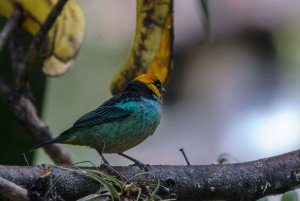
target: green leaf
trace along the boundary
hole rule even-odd
[[[151,194],[150,195],[149,200],[148,198],[149,201],[154,200],[155,197],[160,187],[160,179],[158,176],[157,180],[157,184],[155,188]]]
[[[209,37],[210,35],[210,20],[209,5],[208,0],[200,0],[202,10],[204,14],[205,19],[204,20],[204,26],[206,33],[206,37]]]
[[[200,0],[202,8],[203,11],[206,18],[209,19],[209,13],[208,4],[208,0]]]
[[[285,193],[282,195],[281,201],[295,201],[299,200],[298,198],[298,194],[294,191],[290,191]]]
[[[109,197],[111,196],[104,196],[97,194],[91,194],[89,195],[84,197],[76,201],[109,201]]]

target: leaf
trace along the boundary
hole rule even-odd
[[[295,201],[299,200],[298,197],[298,195],[296,191],[290,191],[288,192],[287,192],[282,195],[281,201]]]
[[[208,0],[200,0],[203,12],[204,12],[204,17],[205,15],[206,19],[209,19],[209,13],[208,4]]]
[[[149,199],[152,200],[154,200],[154,198],[156,195],[160,187],[160,179],[158,176],[157,180],[157,184],[155,188],[151,194]]]
[[[203,9],[204,17],[204,21],[203,19],[205,34],[208,39],[210,36],[211,30],[209,29],[211,29],[210,25],[210,21],[209,6],[209,1],[207,0],[200,0],[202,11]]]
[[[97,170],[88,169],[90,170],[85,170],[93,174],[97,175],[97,174],[101,176],[99,177],[106,178],[112,183],[117,186],[122,190],[120,191],[123,191],[125,187],[125,184],[124,183],[113,176],[110,175]]]
[[[120,198],[118,192],[115,187],[104,179],[94,174],[92,174],[88,172],[85,175],[90,178],[93,179],[93,180],[98,182],[106,188],[107,188],[110,193],[111,196],[113,201],[116,200],[120,200]]]
[[[110,196],[106,196],[105,194],[105,196],[97,194],[92,194],[88,195],[82,198],[77,200],[78,201],[108,201],[110,200]]]

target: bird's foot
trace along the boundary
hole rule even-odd
[[[134,162],[135,163],[129,166],[138,166],[141,170],[145,170],[147,172],[151,171],[149,170],[151,169],[149,164],[145,164],[136,159],[129,156],[123,153],[117,153],[120,155]]]
[[[99,154],[100,155],[102,164],[104,164],[110,166],[110,162],[109,164],[108,159],[107,161],[102,152],[103,151],[96,150]]]
[[[136,163],[129,165],[132,166],[136,166],[140,168],[140,169],[145,171],[148,172],[152,169],[151,168],[150,164],[145,164],[137,160],[137,161],[134,162]]]

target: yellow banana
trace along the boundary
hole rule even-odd
[[[79,50],[85,31],[85,16],[80,6],[76,0],[69,0],[66,4],[62,12],[49,32],[47,39],[47,51],[44,59],[43,68],[43,72],[48,75],[55,76],[65,73],[70,67],[74,60]],[[22,27],[34,36],[47,17],[49,13],[58,0],[0,0],[0,15],[9,18],[13,11],[15,5],[19,5],[23,8],[24,14],[24,18],[22,22]]]
[[[125,63],[124,64],[114,77],[111,84],[111,90],[112,94],[116,94],[122,91],[133,78],[142,73],[148,73],[156,75],[162,82],[165,87],[169,79],[172,66],[172,57],[173,35],[173,0],[137,0],[137,5],[136,30],[133,45],[130,53]]]

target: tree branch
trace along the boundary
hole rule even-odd
[[[22,9],[18,6],[17,5],[10,19],[8,19],[8,20],[3,28],[0,33],[0,53],[5,43],[10,35],[13,31],[19,24],[21,20],[22,14]]]
[[[68,0],[59,0],[50,12],[45,21],[40,27],[40,28],[33,39],[33,40],[30,45],[26,55],[24,56],[24,60],[20,63],[18,69],[21,69],[19,82],[16,89],[20,90],[25,88],[29,78],[30,66],[30,62],[35,56],[36,52],[41,46],[47,36],[48,33],[52,27],[56,20],[58,16],[59,16]]]
[[[2,100],[6,103],[15,115],[18,120],[20,121],[29,132],[35,141],[37,143],[45,141],[51,138],[52,135],[47,126],[42,122],[38,116],[35,108],[30,99],[15,90],[8,85],[0,75],[0,96]],[[55,163],[60,164],[71,164],[72,162],[71,158],[68,152],[67,152],[57,145],[53,145],[45,147],[46,153],[53,159]]]
[[[154,186],[157,184],[157,177],[160,178],[161,184],[165,188],[160,188],[159,195],[166,199],[171,194],[175,194],[178,200],[215,200],[219,199],[224,200],[255,200],[265,196],[283,193],[294,188],[300,184],[300,150],[273,157],[249,162],[220,165],[202,165],[180,166],[156,165],[151,167],[151,174],[141,174],[137,176],[141,171],[138,167],[115,167],[116,170],[127,178],[133,178],[130,182],[136,182],[143,185]],[[59,176],[63,175],[65,171],[61,167],[53,166],[49,172],[49,166],[44,165],[34,167],[28,166],[24,167],[16,166],[0,166],[0,176],[15,183],[24,187],[29,191],[31,196],[43,195],[48,191],[52,181]],[[55,185],[55,189],[56,195],[66,200],[74,200],[95,192],[100,189],[98,184],[81,175],[73,173],[65,177],[61,177]],[[102,167],[101,171],[106,171]],[[50,173],[45,176],[45,172]]]
[[[38,116],[36,109],[30,98],[31,97],[31,93],[28,82],[30,70],[30,62],[34,55],[37,49],[41,46],[53,24],[54,24],[56,19],[60,14],[64,6],[68,0],[59,0],[56,5],[54,5],[51,11],[33,39],[26,54],[24,56],[22,46],[17,39],[17,35],[13,37],[10,45],[11,50],[12,66],[16,87],[11,87],[0,75],[0,97],[9,107],[18,119],[32,136],[36,143],[39,143],[51,139],[52,135],[48,128],[41,120]],[[6,24],[0,34],[0,51],[2,43],[6,42],[7,38],[12,32],[14,28],[16,28],[20,21],[22,16],[22,11],[20,7],[16,6],[12,16]],[[62,164],[72,164],[71,156],[58,145],[54,145],[45,147],[46,153],[52,158],[55,163]]]
[[[29,201],[28,194],[27,190],[5,179],[1,177],[0,178],[0,194],[11,200],[25,201]]]

